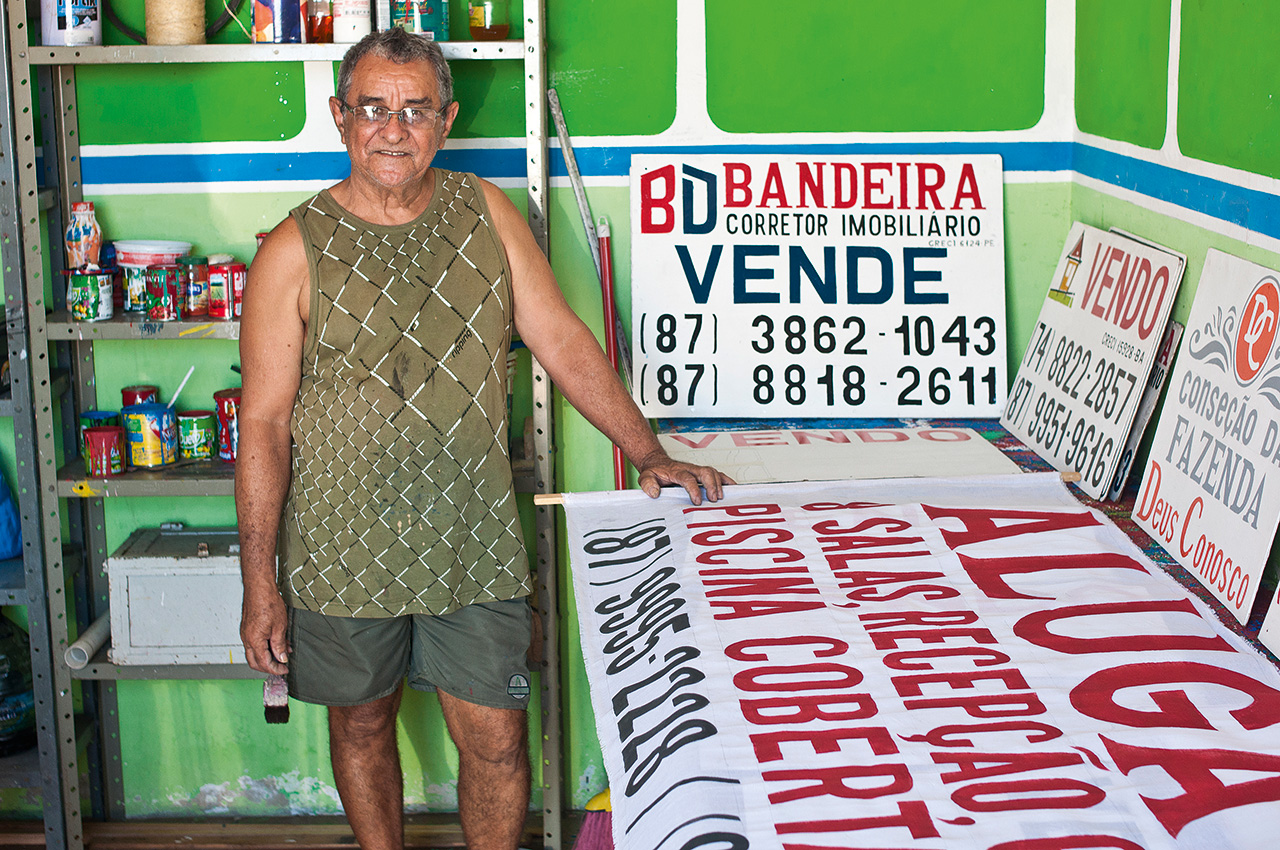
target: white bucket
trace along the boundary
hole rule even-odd
[[[114,242],[118,263],[123,266],[143,266],[175,263],[178,257],[188,254],[192,247],[190,242],[159,240],[118,240]]]

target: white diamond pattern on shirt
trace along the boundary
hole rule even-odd
[[[469,603],[528,594],[528,565],[512,489],[507,443],[506,353],[510,340],[510,286],[501,250],[473,183],[456,174],[444,173],[432,206],[416,221],[401,228],[374,228],[350,217],[323,194],[300,208],[319,277],[313,334],[294,416],[293,482],[282,533],[282,564],[293,604],[341,616],[393,616],[408,613],[442,614]]]

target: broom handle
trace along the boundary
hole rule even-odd
[[[598,221],[596,231],[598,236],[606,350],[612,368],[617,372],[619,363],[618,352],[618,339],[616,329],[616,307],[614,295],[611,253],[611,233],[607,217],[601,217]],[[621,449],[615,444],[613,448],[613,461],[615,489],[622,490],[627,488],[625,462]]]

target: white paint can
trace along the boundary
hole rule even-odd
[[[41,0],[42,44],[52,46],[102,45],[100,0]]]
[[[333,39],[335,43],[355,43],[371,32],[371,8],[369,0],[333,0]]]

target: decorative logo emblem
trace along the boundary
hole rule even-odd
[[[1234,364],[1236,375],[1242,386],[1251,383],[1263,369],[1272,350],[1277,334],[1277,323],[1280,318],[1280,289],[1273,278],[1264,278],[1257,286],[1245,304],[1234,347]]]
[[[507,692],[510,697],[517,700],[524,700],[528,698],[530,694],[530,684],[528,678],[521,674],[513,674],[509,679],[507,687]]]

